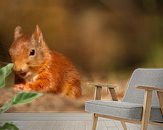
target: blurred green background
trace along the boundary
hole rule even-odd
[[[82,74],[88,77],[92,77],[92,75],[101,75],[102,78],[107,76],[111,73],[129,73],[138,67],[159,67],[159,68],[163,67],[163,0],[45,0],[0,0],[0,61],[6,62],[10,62],[10,58],[8,54],[8,50],[13,40],[13,34],[14,28],[18,25],[22,26],[25,32],[30,35],[33,31],[37,23],[40,26],[44,34],[44,36],[50,48],[61,52],[71,59],[74,64],[75,64]]]

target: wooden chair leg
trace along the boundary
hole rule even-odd
[[[141,124],[142,126],[141,125],[141,130],[147,130],[148,125],[150,117],[151,107],[152,95],[152,91],[145,91],[144,102],[143,111],[143,115]]]
[[[94,112],[93,116],[92,129],[92,130],[96,130],[97,123],[98,119],[98,115],[97,117]]]
[[[121,121],[122,126],[124,130],[127,130],[127,126],[126,126],[125,122]]]
[[[163,115],[163,92],[157,92],[158,97],[161,110],[161,111]]]
[[[95,101],[96,100],[100,100],[101,99],[101,95],[102,87],[100,86],[96,86],[94,96]],[[92,130],[96,130],[97,123],[98,119],[98,117],[94,112],[93,115],[93,119],[92,126]]]

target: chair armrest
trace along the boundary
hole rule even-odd
[[[96,100],[100,100],[101,99],[101,95],[102,87],[106,87],[107,89],[110,93],[113,101],[118,101],[115,90],[116,86],[110,84],[98,83],[88,83],[86,84],[91,85],[95,87],[95,91],[94,98]]]
[[[142,89],[148,91],[154,91],[163,92],[163,89],[158,87],[154,87],[146,86],[138,86],[135,88],[139,89]]]
[[[90,85],[96,87],[101,87],[112,88],[116,88],[116,86],[110,84],[104,83],[98,83],[88,82],[87,85]]]
[[[146,95],[148,94],[149,95],[150,93],[151,96],[148,97],[148,96],[145,96],[145,100],[144,102],[149,102],[147,101],[146,100],[151,100],[152,97],[152,92],[155,91],[157,92],[157,94],[160,106],[162,114],[163,114],[163,101],[162,103],[163,99],[163,89],[158,87],[142,86],[139,86],[136,88],[145,90]]]
[[[151,107],[152,93],[154,91],[158,92],[157,93],[158,98],[162,114],[163,114],[163,101],[162,103],[163,99],[163,89],[158,87],[143,86],[139,86],[136,88],[145,90],[144,105],[144,110],[143,114],[144,116],[142,117],[146,116],[146,111],[149,111],[147,112],[148,114],[147,113],[148,117],[150,114],[149,114],[151,110]]]

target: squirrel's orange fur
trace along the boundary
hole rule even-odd
[[[12,60],[14,64],[14,70],[16,75],[20,80],[21,78],[20,83],[15,85],[16,89],[26,90],[30,90],[60,94],[74,98],[77,98],[81,96],[82,92],[80,84],[80,77],[78,72],[73,64],[63,55],[55,51],[50,50],[46,44],[43,38],[43,35],[40,29],[37,25],[35,30],[31,37],[28,37],[22,33],[22,30],[20,26],[16,27],[15,30],[14,41],[11,46],[9,52]]]

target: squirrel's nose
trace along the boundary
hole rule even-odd
[[[14,71],[17,72],[19,71],[17,67],[14,65],[13,68]]]
[[[19,74],[27,72],[25,70],[25,69],[15,66],[13,67],[15,68],[13,68],[15,72]]]
[[[21,69],[14,69],[14,71],[18,74],[24,73],[23,72],[23,70]]]

